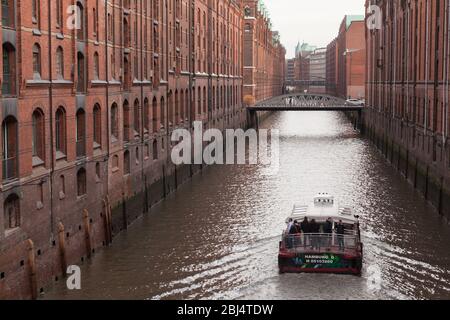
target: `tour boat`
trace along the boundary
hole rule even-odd
[[[316,196],[312,204],[308,205],[295,205],[292,213],[286,220],[289,230],[292,223],[296,221],[300,224],[307,218],[308,222],[302,226],[305,232],[296,233],[286,229],[283,233],[279,248],[279,257],[278,257],[280,273],[324,273],[361,275],[363,256],[363,245],[360,237],[359,216],[353,215],[351,208],[338,205],[333,196],[323,193]],[[328,219],[332,224],[332,228],[326,224]],[[316,224],[310,224],[314,220]]]

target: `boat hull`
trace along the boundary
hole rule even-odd
[[[290,253],[280,252],[278,259],[279,267],[281,273],[321,273],[340,274],[361,275],[362,265],[362,254],[350,255],[343,253],[323,253],[319,252],[301,253]]]

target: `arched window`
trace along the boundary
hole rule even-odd
[[[198,87],[198,91],[197,95],[198,93],[197,100],[197,113],[200,114],[201,114],[202,110],[201,102],[202,104],[201,95],[201,89],[202,88]]]
[[[66,113],[63,107],[59,107],[56,113],[55,118],[55,129],[56,151],[61,153],[66,154]]]
[[[97,52],[95,52],[94,55],[94,62],[93,60],[94,66],[94,79],[97,80],[100,78],[99,69],[99,56]]]
[[[129,27],[128,20],[124,18],[123,21],[124,39],[124,46],[126,47],[130,47],[131,43],[130,39],[131,35],[131,32]]]
[[[85,112],[83,109],[79,109],[76,114],[76,151],[77,157],[82,157],[86,156],[86,135],[85,116]]]
[[[150,114],[150,109],[148,97],[144,99],[143,117],[143,123],[144,129],[147,133],[150,129],[150,118],[149,120]]]
[[[180,95],[180,113],[179,117],[182,123],[185,119],[185,105],[184,96],[184,92],[185,91],[181,90]]]
[[[131,169],[130,166],[130,153],[127,149],[124,153],[124,175],[126,175],[130,174]]]
[[[100,148],[102,144],[102,139],[101,135],[102,131],[101,109],[99,104],[95,104],[95,105],[93,109],[93,135],[94,149],[96,148]]]
[[[140,104],[138,99],[137,98],[134,102],[134,109],[133,107],[134,114],[133,118],[134,122],[134,126],[135,134],[139,135],[140,133],[141,128],[140,109]]]
[[[34,44],[32,51],[33,71],[33,75],[34,79],[40,79],[41,77],[41,50],[39,44]]]
[[[80,168],[77,173],[77,195],[80,197],[86,195],[87,191],[86,189],[87,185],[86,175],[86,171],[84,168]]]
[[[123,104],[123,139],[126,143],[127,142],[130,140],[130,109],[129,104],[127,100],[125,100]]]
[[[56,3],[56,27],[61,30],[63,29],[63,7],[62,0],[57,0]]]
[[[17,228],[19,228],[21,223],[20,208],[20,201],[19,197],[15,194],[10,194],[12,195],[8,196],[4,203],[4,227],[5,231],[8,231]]]
[[[137,166],[140,162],[140,160],[139,147],[136,147],[135,150],[135,158],[136,164]]]
[[[189,92],[187,88],[185,91],[185,119],[187,120],[189,116],[189,109],[188,111],[189,105],[189,101],[190,97],[189,96]]]
[[[38,160],[45,161],[45,120],[44,115],[41,109],[36,109],[32,115],[32,141],[33,163],[35,159]]]
[[[127,59],[125,56],[123,65],[124,65],[123,75],[124,79],[123,82],[124,88],[125,90],[129,90],[131,85],[130,82],[131,81],[130,76],[130,64],[128,58]]]
[[[157,98],[155,97],[153,98],[152,107],[152,129],[155,134],[158,130],[157,117]]]
[[[77,13],[78,17],[77,26],[77,39],[80,41],[84,41],[85,39],[85,16],[84,9],[81,3],[79,2],[78,1],[76,5],[77,7]]]
[[[195,121],[196,113],[196,90],[194,87],[191,92],[192,97],[190,97],[190,116],[191,122],[194,121]]]
[[[160,108],[160,122],[161,128],[165,128],[165,102],[164,97],[161,97]]]
[[[86,87],[85,78],[86,78],[85,71],[85,62],[84,55],[80,52],[78,52],[77,55],[77,91],[82,93],[86,91]]]
[[[2,126],[2,142],[3,160],[2,158],[3,166],[3,180],[8,180],[13,179],[18,177],[18,148],[17,144],[18,138],[18,125],[17,121],[14,117],[10,116],[3,121]]]
[[[64,77],[64,56],[62,47],[58,47],[56,53],[56,70],[57,76],[59,79],[63,79]]]
[[[116,103],[113,103],[112,107],[111,105],[111,116],[110,114],[111,122],[111,134],[113,138],[118,139],[119,137],[118,117],[118,107]]]
[[[153,139],[152,150],[153,156],[153,160],[157,160],[158,158],[158,146],[156,138],[154,141]]]
[[[172,91],[170,91],[168,95],[168,107],[167,105],[168,111],[168,118],[169,126],[173,125],[174,123],[174,100]]]
[[[180,120],[179,105],[179,97],[178,90],[176,90],[175,93],[175,112],[174,125],[175,125],[179,124]]]
[[[95,170],[96,176],[97,181],[100,181],[101,177],[101,169],[100,164],[98,161],[95,166]]]
[[[13,0],[2,0],[1,3],[2,19],[2,23],[3,27],[14,28],[15,26],[15,1]]]
[[[37,24],[39,29],[40,25],[40,1],[38,0],[32,0],[32,20],[33,24]]]
[[[10,43],[6,43],[2,45],[3,53],[3,68],[2,87],[2,91],[3,95],[16,95],[16,78],[15,74],[16,68],[15,69],[16,61],[16,51],[14,47]]]
[[[207,111],[207,100],[206,87],[204,87],[203,90],[203,113],[206,113]]]

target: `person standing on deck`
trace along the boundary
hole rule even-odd
[[[309,222],[307,217],[305,217],[303,221],[302,221],[300,225],[301,231],[304,235],[304,246],[306,246],[309,241],[309,237],[308,235],[310,232]]]
[[[324,232],[326,235],[325,243],[324,245],[328,247],[332,246],[331,245],[331,241],[333,225],[332,220],[331,218],[328,218],[325,224],[324,228]]]
[[[345,232],[345,228],[343,222],[342,224],[342,220],[339,220],[339,222],[336,227],[337,236],[338,240],[339,248],[342,252],[343,251],[345,250],[344,236]]]

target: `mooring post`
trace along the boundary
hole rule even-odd
[[[63,276],[67,276],[67,263],[66,256],[65,237],[65,229],[64,225],[60,222],[58,225],[58,230],[59,250],[61,267]]]
[[[439,200],[438,209],[439,215],[443,215],[443,195],[444,181],[444,177],[441,177],[440,183]]]
[[[163,182],[162,180],[163,186],[163,198],[166,198],[167,195],[166,190],[166,178],[165,167],[163,164],[162,171],[162,176]]]
[[[83,211],[83,215],[85,231],[85,240],[87,255],[88,258],[91,258],[92,249],[91,238],[91,233],[90,224],[89,213],[87,209],[84,209]]]
[[[177,165],[175,165],[174,168],[175,188],[176,189],[178,188],[178,184],[177,169]]]
[[[105,245],[108,245],[112,242],[110,241],[111,237],[110,220],[109,215],[109,204],[108,202],[109,200],[107,196],[103,201],[104,207],[104,223],[105,229],[104,227],[105,237]]]
[[[123,227],[125,230],[128,229],[128,221],[127,212],[126,203],[125,194],[123,191],[122,196],[122,207],[123,223]]]
[[[31,292],[31,296],[33,300],[36,300],[38,296],[37,282],[36,273],[36,264],[35,259],[34,242],[30,239],[27,240],[28,248],[28,258],[29,266],[30,274],[29,272],[30,282]]]
[[[110,202],[109,196],[107,196],[107,205],[108,203],[107,210],[108,223],[109,237],[109,241],[110,245],[112,243],[113,235],[112,230],[113,232],[112,224],[113,226],[112,214],[112,210]]]
[[[149,199],[148,190],[147,179],[147,175],[144,175],[144,193],[145,191],[144,199],[145,203],[144,204],[144,213],[148,213],[149,211]]]

